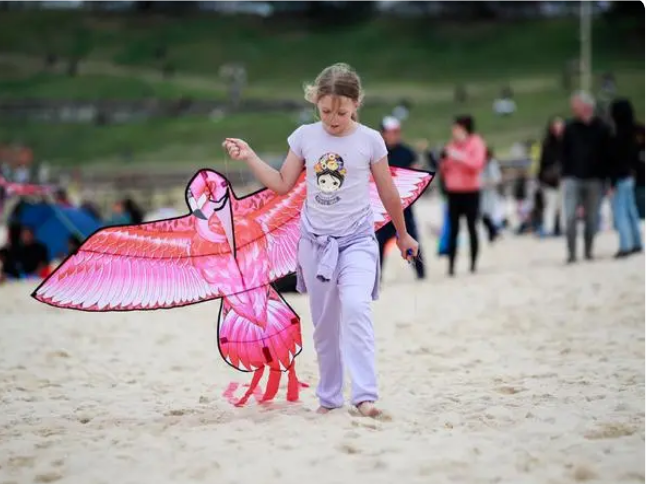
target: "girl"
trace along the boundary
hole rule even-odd
[[[399,195],[391,177],[387,159],[387,150],[380,133],[357,122],[357,112],[363,97],[361,83],[357,74],[346,64],[336,64],[323,70],[312,85],[305,89],[305,99],[316,105],[321,121],[299,127],[288,137],[289,151],[281,169],[277,171],[261,159],[244,140],[227,138],[223,144],[232,159],[245,161],[261,183],[279,195],[291,191],[305,165],[307,178],[307,196],[301,219],[301,234],[298,253],[297,284],[300,292],[310,292],[310,306],[314,327],[314,345],[317,353],[320,375],[317,393],[322,414],[343,406],[343,373],[342,356],[349,369],[352,385],[351,401],[363,416],[377,417],[381,413],[373,404],[378,398],[374,340],[370,303],[377,298],[379,275],[379,257],[369,197],[369,179],[372,174],[382,202],[398,232],[397,244],[403,258],[417,257],[419,244],[407,233]]]
[[[454,276],[455,257],[459,231],[459,223],[462,216],[466,217],[470,239],[471,259],[470,270],[475,273],[479,247],[476,225],[479,212],[480,196],[480,177],[486,161],[486,146],[482,138],[474,132],[474,122],[472,116],[461,116],[456,119],[452,129],[452,139],[445,149],[445,156],[441,164],[441,170],[447,195],[450,223],[449,260],[449,275]]]

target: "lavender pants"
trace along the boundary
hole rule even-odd
[[[350,245],[340,249],[338,260],[330,281],[323,281],[316,277],[319,256],[316,244],[306,238],[300,239],[298,256],[304,281],[309,297],[311,313],[314,325],[314,344],[317,355],[320,374],[317,395],[321,406],[328,408],[343,407],[344,362],[349,370],[351,381],[351,404],[356,405],[364,401],[376,401],[378,397],[375,361],[375,349],[371,305],[378,260],[378,246],[374,236],[362,238]]]

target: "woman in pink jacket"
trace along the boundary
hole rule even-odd
[[[479,135],[474,133],[474,122],[472,116],[461,116],[456,119],[452,128],[452,139],[445,148],[442,162],[440,167],[446,188],[450,223],[449,260],[449,275],[454,276],[455,257],[461,217],[466,216],[470,239],[471,259],[470,271],[475,273],[478,254],[477,222],[479,214],[480,192],[480,177],[486,162],[486,146],[483,140]]]

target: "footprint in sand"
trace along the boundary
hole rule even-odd
[[[11,457],[8,461],[8,466],[12,468],[32,467],[35,462],[35,457],[27,456],[17,456]]]
[[[374,430],[381,430],[381,427],[378,422],[375,421],[375,419],[370,419],[365,417],[361,417],[361,419],[351,421],[351,425],[354,427],[360,427],[369,429]]]
[[[358,417],[362,419],[366,419],[369,421],[374,420],[372,421],[389,422],[393,421],[393,416],[386,411],[382,411],[378,416],[374,417],[367,417],[362,415],[355,407],[351,407],[349,410],[350,415],[354,417]],[[362,425],[363,426],[374,428],[370,424]],[[377,426],[374,427],[377,428]]]
[[[496,387],[495,391],[501,394],[507,395],[511,395],[519,393],[525,390],[522,388],[516,388],[512,386],[501,386],[497,388]]]
[[[182,416],[186,414],[191,412],[190,410],[180,409],[172,409],[164,413],[164,416]]]
[[[43,429],[37,430],[36,433],[43,437],[47,437],[61,435],[65,433],[64,429],[60,428],[45,428]]]
[[[603,423],[597,428],[587,432],[584,434],[584,438],[589,440],[612,439],[633,435],[636,431],[636,429],[624,424],[618,423]]]
[[[63,477],[59,474],[54,472],[50,472],[46,473],[40,474],[35,477],[35,482],[40,483],[48,483],[57,481],[61,479]]]
[[[578,482],[584,482],[592,480],[597,477],[596,473],[590,468],[586,466],[580,465],[575,468],[572,474],[573,479]]]
[[[62,358],[68,358],[71,356],[66,351],[62,350],[59,350],[48,353],[46,356],[47,359]]]
[[[339,446],[339,450],[343,453],[352,455],[361,453],[361,451],[359,447],[349,443],[343,443]]]

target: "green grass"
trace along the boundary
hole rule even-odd
[[[81,12],[11,11],[0,15],[0,99],[115,99],[176,98],[184,95],[202,99],[223,99],[226,91],[217,71],[224,62],[237,61],[247,65],[249,81],[244,96],[259,99],[302,99],[302,83],[312,80],[325,65],[340,61],[350,62],[362,76],[367,93],[367,105],[361,111],[361,120],[374,128],[399,98],[409,98],[414,106],[404,128],[407,140],[425,138],[440,144],[447,138],[452,117],[461,111],[475,114],[479,129],[493,145],[503,151],[515,141],[541,136],[548,117],[556,113],[568,114],[568,94],[557,85],[565,62],[579,55],[577,19],[472,24],[438,23],[424,19],[377,19],[357,26],[310,30],[295,20],[217,17],[205,15],[175,19],[108,16],[101,18]],[[61,125],[0,121],[0,142],[26,142],[33,147],[38,158],[67,166],[97,163],[126,164],[124,153],[131,153],[133,162],[208,163],[223,159],[219,141],[226,136],[244,137],[261,153],[281,156],[286,151],[286,138],[298,123],[295,114],[234,114],[223,119],[189,118],[144,122],[117,126]],[[629,43],[607,21],[597,19],[593,26],[593,65],[596,73],[612,70],[619,78],[619,92],[634,101],[640,117],[644,119],[644,41]],[[80,75],[71,79],[59,71],[43,73],[42,58],[49,49],[63,56],[79,55],[83,58]],[[519,111],[511,118],[496,118],[491,111],[493,99],[505,83],[512,86]],[[159,44],[169,45],[169,58],[178,71],[172,80],[163,80],[154,53]],[[472,97],[466,105],[456,105],[452,99],[453,86],[458,82],[467,84]]]
[[[25,77],[9,79],[0,79],[0,99],[36,99],[91,100],[135,100],[152,98],[163,99],[176,99],[186,95],[196,98],[214,99],[223,97],[221,93],[200,89],[181,87],[171,82],[157,81],[151,81],[134,77],[115,76],[92,74],[85,74],[72,78],[62,74],[40,72]]]
[[[324,66],[341,60],[353,64],[368,82],[404,79],[417,82],[439,82],[477,78],[496,79],[559,71],[565,61],[579,56],[577,19],[470,24],[438,22],[428,19],[405,19],[379,18],[369,22],[349,27],[331,26],[325,29],[309,30],[302,22],[248,17],[221,17],[205,14],[177,19],[105,16],[99,17],[80,12],[54,12],[12,11],[0,15],[0,44],[5,52],[43,56],[49,49],[64,56],[79,55],[87,60],[112,62],[119,65],[159,67],[154,52],[159,44],[169,45],[169,58],[183,74],[216,75],[223,62],[240,61],[248,67],[250,84],[277,85],[299,83],[313,78]],[[602,68],[621,63],[644,67],[644,45],[625,44],[608,23],[601,20],[594,23],[593,40],[596,68]]]
[[[109,163],[113,166],[126,163],[125,153],[131,151],[134,161],[145,162],[206,164],[223,160],[220,142],[225,137],[240,137],[248,140],[253,147],[265,155],[281,156],[287,149],[286,138],[299,123],[295,114],[239,114],[220,119],[196,117],[176,120],[160,120],[122,125],[99,127],[79,124],[47,125],[39,123],[0,123],[0,143],[14,140],[29,143],[38,154],[57,164],[80,165],[91,163]],[[456,113],[471,112],[477,118],[478,128],[502,155],[515,141],[541,137],[547,119],[554,114],[568,115],[568,95],[555,85],[548,85],[544,89],[515,95],[518,111],[513,117],[505,118],[495,116],[490,109],[497,89],[485,90],[469,103],[458,107],[452,100],[418,103],[414,105],[404,127],[405,138],[410,142],[423,137],[435,144],[444,142],[448,138],[451,120]],[[619,77],[619,91],[634,101],[640,117],[644,119],[644,78],[641,72]],[[361,122],[375,128],[387,111],[384,107],[368,105],[360,111]]]

